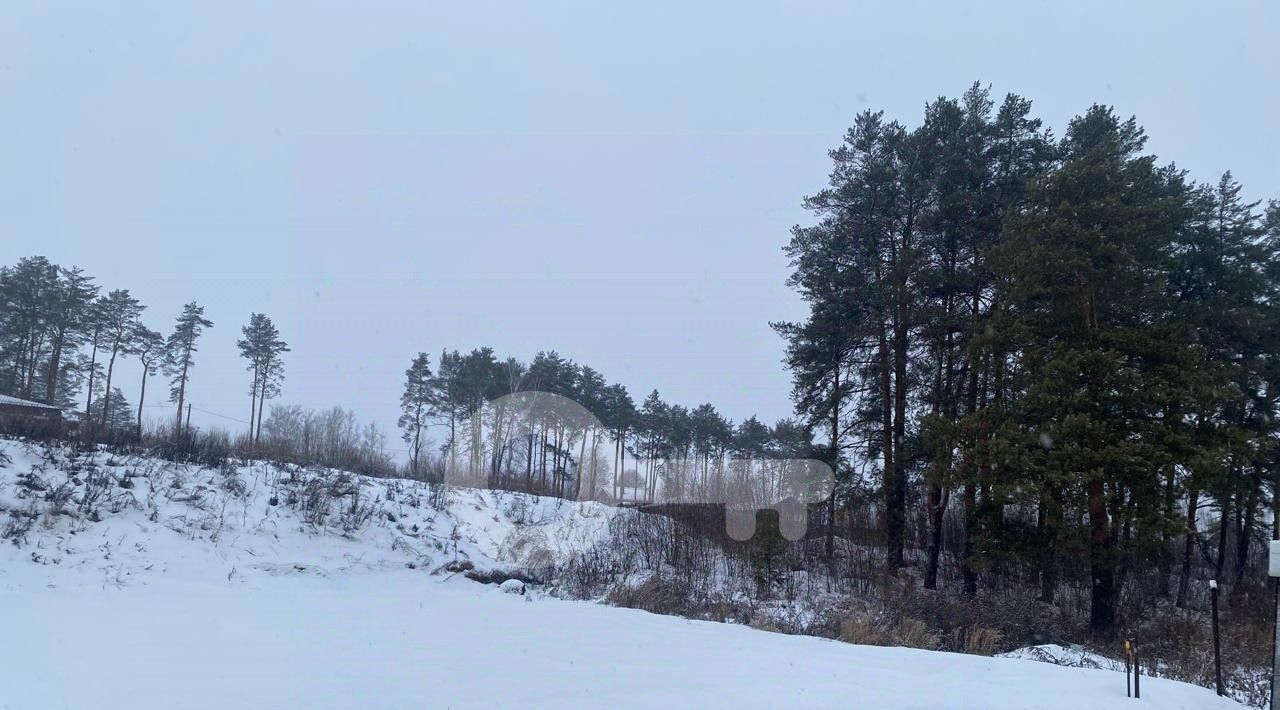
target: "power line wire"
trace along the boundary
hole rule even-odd
[[[248,421],[191,405],[191,409],[195,411],[247,425],[251,423]],[[404,453],[412,453],[410,449],[405,448],[382,446],[381,449],[385,451],[392,451]],[[145,404],[141,406],[154,408],[173,409],[175,405],[155,404]]]

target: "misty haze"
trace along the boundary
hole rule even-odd
[[[12,6],[0,30],[0,512],[0,708],[1057,708],[1274,708],[1280,587],[1280,44],[1280,8],[1235,0],[1199,6],[1153,2],[498,4]]]

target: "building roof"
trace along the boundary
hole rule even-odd
[[[6,395],[0,394],[0,406],[12,406],[43,409],[61,411],[60,407],[55,406],[35,401],[22,399]]]

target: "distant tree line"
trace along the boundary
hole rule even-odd
[[[804,201],[815,222],[795,228],[786,251],[792,261],[791,284],[810,306],[806,320],[774,326],[787,342],[797,413],[824,440],[822,456],[837,469],[841,483],[832,508],[869,500],[878,510],[888,571],[919,564],[925,588],[936,587],[952,509],[961,519],[954,545],[964,593],[973,595],[985,576],[1020,568],[1049,603],[1064,583],[1087,587],[1092,629],[1112,632],[1123,586],[1154,570],[1155,587],[1133,592],[1186,600],[1192,568],[1204,552],[1218,579],[1242,579],[1275,518],[1280,459],[1280,425],[1275,416],[1280,387],[1280,205],[1249,201],[1228,171],[1214,184],[1197,184],[1183,171],[1144,152],[1145,134],[1137,122],[1096,104],[1071,121],[1060,138],[1031,115],[1030,101],[1010,94],[996,107],[988,89],[975,84],[961,98],[932,101],[915,129],[866,110],[831,154],[829,186]],[[1207,531],[1200,528],[1206,508],[1217,518]],[[921,557],[907,555],[919,541]]]
[[[638,405],[622,384],[609,384],[596,369],[566,360],[553,351],[539,353],[529,362],[498,358],[490,348],[443,352],[434,371],[428,354],[418,353],[407,372],[399,424],[408,450],[407,474],[565,496],[643,503],[655,500],[661,492],[715,498],[742,471],[729,469],[727,461],[805,456],[810,452],[808,430],[788,418],[769,426],[753,416],[735,425],[708,403],[691,408],[666,402],[654,390]],[[76,437],[88,441],[189,443],[197,433],[190,425],[190,381],[205,330],[215,326],[196,301],[184,305],[166,336],[144,324],[145,306],[125,288],[102,292],[95,280],[76,267],[63,267],[37,255],[0,269],[0,393],[61,406]],[[214,436],[203,443],[226,452],[343,468],[373,475],[393,475],[397,468],[376,425],[360,423],[353,412],[340,408],[317,412],[295,406],[265,405],[280,396],[289,347],[268,315],[252,312],[236,344],[246,366],[250,405],[246,432],[240,437]],[[526,432],[513,435],[510,410],[502,412],[502,396],[530,392],[550,394],[576,402],[592,420],[571,422],[548,406]],[[160,374],[168,378],[168,402],[174,407],[172,426],[143,430],[149,379]],[[127,395],[118,366],[125,360],[136,366],[136,391]],[[760,499],[767,498],[775,481],[761,484]]]
[[[39,255],[0,268],[0,394],[60,406],[85,440],[136,440],[142,436],[148,379],[161,373],[169,379],[169,401],[176,406],[172,437],[182,437],[189,433],[188,387],[202,333],[213,325],[197,302],[185,304],[167,337],[145,325],[142,318],[146,307],[125,288],[102,292],[93,279],[78,268],[60,266]],[[282,354],[289,349],[267,315],[252,313],[239,346],[252,374],[249,444],[255,443],[264,402],[279,395],[283,374]],[[117,364],[131,357],[141,370],[135,403],[132,407],[121,386]]]
[[[247,450],[255,456],[302,465],[315,465],[380,477],[394,476],[400,471],[386,449],[385,436],[373,422],[362,423],[353,411],[338,407],[320,411],[312,411],[296,405],[272,405],[264,420],[259,418]]]
[[[735,425],[708,402],[692,408],[666,402],[655,389],[638,406],[624,385],[611,383],[596,369],[564,358],[554,351],[539,352],[528,364],[511,357],[499,359],[490,347],[464,352],[444,350],[433,372],[428,353],[417,353],[406,371],[399,424],[409,451],[410,474],[423,475],[429,457],[427,428],[439,429],[440,457],[433,466],[437,474],[461,482],[578,498],[643,503],[666,497],[716,499],[733,471],[728,460],[802,458],[812,453],[808,429],[788,418],[767,426],[753,416]]]

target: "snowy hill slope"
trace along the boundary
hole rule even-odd
[[[82,455],[0,439],[0,452],[12,462],[0,469],[0,536],[16,544],[0,545],[0,589],[89,584],[116,586],[151,583],[165,575],[242,582],[254,576],[289,574],[326,575],[361,569],[411,566],[432,571],[464,560],[479,570],[540,568],[591,546],[607,533],[610,517],[627,513],[608,506],[518,494],[464,489],[434,490],[420,482],[376,479],[330,470],[302,470],[265,464],[209,469],[140,456]]]
[[[610,517],[638,512],[525,496],[457,489],[434,499],[422,484],[366,479],[332,471],[288,471],[264,465],[208,470],[139,457],[74,456],[0,440],[9,461],[0,472],[0,577],[0,709],[89,708],[144,710],[149,708],[668,707],[787,708],[1239,708],[1202,688],[1158,679],[1144,679],[1142,702],[1125,699],[1123,674],[1025,661],[847,644],[545,597],[535,590],[524,596],[506,594],[448,572],[464,558],[481,570],[540,566],[606,539]]]

